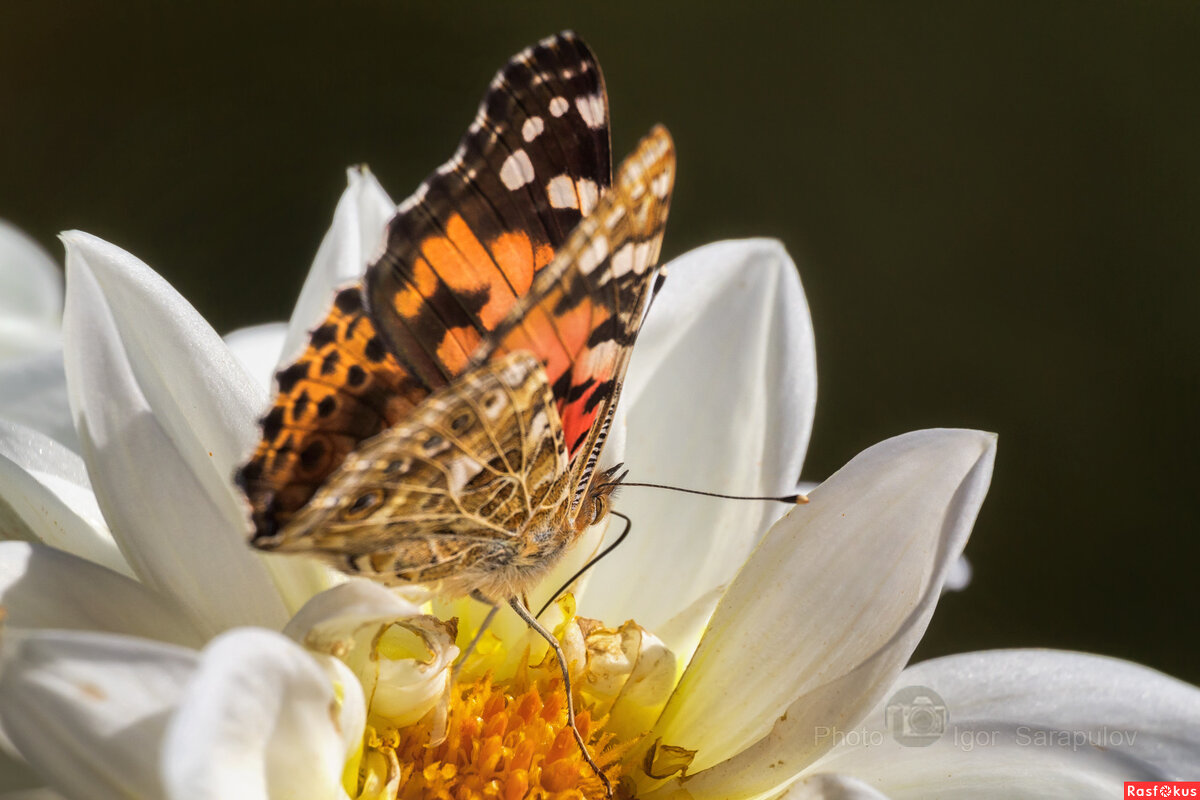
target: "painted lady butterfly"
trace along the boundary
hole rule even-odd
[[[385,251],[369,268],[362,284],[342,289],[299,360],[278,373],[279,393],[262,423],[263,439],[237,477],[252,505],[255,547],[321,555],[340,569],[393,583],[440,583],[448,595],[477,591],[500,600],[520,594],[584,528],[603,515],[611,485],[590,485],[653,280],[673,180],[675,154],[668,133],[657,127],[622,166],[616,186],[610,189],[607,102],[599,66],[585,45],[568,31],[517,54],[496,76],[456,154],[429,177],[389,223]]]
[[[263,439],[236,477],[251,503],[256,548],[316,555],[342,570],[393,584],[434,584],[446,595],[467,594],[511,605],[544,634],[519,599],[584,531],[607,514],[612,476],[595,470],[653,283],[674,178],[674,150],[665,128],[654,128],[611,181],[607,98],[598,64],[582,41],[564,32],[518,54],[497,74],[456,154],[421,184],[388,225],[386,247],[359,285],[343,288],[298,361],[278,373],[279,394],[262,422]]]

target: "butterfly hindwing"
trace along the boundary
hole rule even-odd
[[[360,443],[405,419],[422,399],[460,374],[480,341],[500,323],[565,241],[569,233],[611,181],[607,102],[600,67],[586,46],[569,31],[546,40],[514,57],[495,77],[454,157],[428,177],[389,223],[384,250],[361,283],[343,289],[298,360],[277,374],[279,391],[262,422],[262,439],[236,478],[251,503],[255,542],[268,542]]]
[[[552,264],[539,274],[535,284],[476,354],[478,364],[503,354],[521,351],[533,352],[544,364],[554,393],[571,461],[575,495],[571,517],[585,495],[619,394],[624,374],[653,285],[673,185],[675,166],[673,143],[665,128],[656,127],[621,166],[615,186],[573,233]]]
[[[569,464],[556,406],[542,367],[531,354],[518,351],[482,365],[425,399],[405,421],[377,436],[349,456],[281,532],[273,549],[322,555],[340,569],[390,582],[427,583],[442,581],[442,589],[451,594],[472,590],[495,591],[497,597],[506,597],[510,579],[543,570],[570,540],[557,522],[569,493]],[[528,536],[530,530],[545,531],[547,536]]]

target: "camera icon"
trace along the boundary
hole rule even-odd
[[[948,714],[945,703],[937,693],[925,686],[910,686],[897,691],[890,699],[885,708],[885,723],[895,741],[903,746],[916,747],[928,746],[939,740],[947,730]]]

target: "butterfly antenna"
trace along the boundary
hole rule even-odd
[[[559,587],[551,597],[544,603],[535,616],[540,617],[567,589],[573,583],[624,541],[631,529],[632,519],[626,515],[612,509],[609,513],[624,520],[625,524],[621,533],[615,541],[589,560]]]
[[[667,267],[660,268],[656,276],[652,287],[649,301],[643,314],[643,318],[647,315],[658,297],[666,281],[667,275]]]
[[[556,638],[537,621],[517,598],[513,596],[508,603],[518,615],[534,630],[545,639],[553,649],[560,665],[566,693],[568,723],[584,759],[600,779],[605,787],[606,797],[610,800],[614,797],[612,783],[607,776],[594,761],[576,725],[571,681],[565,657]]]
[[[653,483],[617,481],[600,485],[599,489],[608,486],[658,488],[683,493],[724,499],[779,502],[791,504],[805,504],[809,502],[807,495],[800,493],[776,496],[756,496],[734,495],[685,488]]]

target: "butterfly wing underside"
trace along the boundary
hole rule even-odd
[[[568,517],[575,521],[589,495],[591,479],[600,456],[653,285],[674,182],[675,157],[672,139],[665,128],[657,125],[622,164],[613,187],[594,212],[580,223],[554,262],[538,276],[528,295],[519,302],[475,356],[476,364],[503,354],[529,350],[543,361],[555,394],[571,463],[573,495]]]
[[[323,556],[339,569],[392,583],[439,583],[447,595],[479,590],[499,598],[510,596],[513,579],[543,568],[553,543],[554,517],[560,514],[569,493],[568,458],[554,400],[541,365],[529,353],[517,352],[489,362],[427,398],[410,417],[355,451],[284,529],[280,549],[306,551]],[[531,530],[546,532],[545,536],[528,535]]]
[[[612,181],[607,101],[601,69],[586,45],[568,31],[519,52],[493,79],[474,119],[452,158],[427,177],[388,225],[384,249],[361,282],[343,288],[297,360],[277,373],[278,391],[261,424],[262,438],[235,478],[250,502],[255,544],[271,546],[279,531],[351,452],[367,440],[406,418],[424,398],[462,373],[470,354],[504,317]]]

